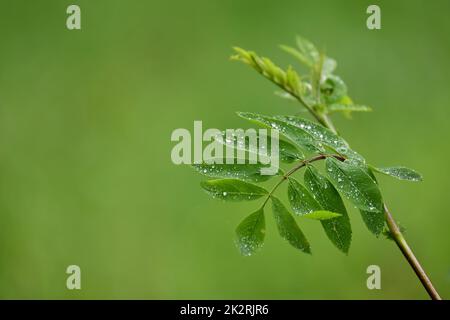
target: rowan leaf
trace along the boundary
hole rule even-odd
[[[336,103],[327,106],[327,109],[329,113],[336,112],[371,112],[372,108],[369,107],[364,105],[354,105],[352,104],[348,105]]]
[[[289,178],[288,191],[288,196],[291,207],[296,215],[304,215],[309,214],[315,211],[318,211],[323,209],[321,205],[317,202],[308,190],[301,184],[293,178]]]
[[[249,65],[268,79],[277,84],[283,87],[287,84],[286,72],[282,69],[276,65],[269,59],[265,57],[260,57],[254,52],[243,49],[238,47],[234,47],[235,55],[231,56],[231,59],[244,62],[244,63]]]
[[[278,198],[271,196],[272,203],[272,207],[273,213],[277,226],[280,236],[286,240],[294,247],[306,253],[311,253],[310,249],[310,245],[303,233],[300,229],[293,217],[282,203]]]
[[[217,159],[226,163],[216,163],[212,162],[208,163],[196,164],[192,165],[195,170],[200,173],[206,176],[213,178],[225,178],[236,179],[253,182],[260,182],[267,181],[275,175],[261,175],[261,169],[270,167],[270,165],[264,165],[259,163],[253,164],[238,164],[236,159],[232,159],[230,162],[234,164],[226,164],[227,159]],[[211,161],[215,161],[215,159],[211,159]]]
[[[377,211],[369,212],[371,211],[360,210],[360,213],[364,223],[369,230],[371,232],[376,236],[378,237],[382,232],[384,228],[385,222],[385,220],[384,211]]]
[[[313,62],[311,61],[309,57],[305,56],[303,53],[296,49],[292,47],[284,45],[280,45],[280,48],[284,51],[291,55],[295,58],[301,63],[309,67],[311,67]]]
[[[326,159],[326,166],[328,175],[336,188],[354,204],[359,209],[370,212],[377,212],[382,211],[382,199],[380,191],[376,183],[361,166],[347,160],[343,162],[331,157]]]
[[[318,62],[320,58],[320,54],[318,50],[313,43],[312,43],[308,40],[302,37],[298,36],[296,38],[296,43],[299,50],[305,57],[308,62],[310,66]]]
[[[323,76],[327,76],[333,73],[337,66],[337,62],[333,59],[329,57],[325,57],[322,68],[322,74]]]
[[[385,219],[384,210],[379,211],[371,212],[360,210],[360,213],[365,224],[368,229],[377,237],[383,232],[385,224]],[[366,166],[361,166],[361,170],[362,169],[372,178],[374,182],[378,185],[377,180],[370,167]]]
[[[265,189],[256,185],[236,179],[219,179],[215,180],[210,180],[201,182],[201,187],[209,194],[213,197],[216,198],[229,201],[249,201],[258,199],[266,195],[268,195],[268,191]]]
[[[240,117],[261,125],[278,130],[282,134],[301,148],[311,152],[320,152],[324,151],[322,145],[316,141],[314,137],[306,131],[299,127],[293,125],[281,119],[269,116],[246,112],[237,112]]]
[[[347,92],[347,87],[343,80],[339,77],[335,75],[328,75],[325,80],[321,83],[320,87],[320,91],[323,98],[326,103],[329,104],[335,103],[339,101],[346,96]]]
[[[403,166],[395,166],[393,167],[381,167],[383,168],[371,167],[371,168],[377,172],[396,178],[400,180],[411,181],[412,181],[416,182],[424,180],[421,174],[414,170]]]
[[[300,78],[296,71],[290,66],[289,66],[286,72],[286,83],[289,88],[289,92],[291,92],[295,94],[296,95],[300,95],[302,91],[302,84],[300,80]]]
[[[304,159],[304,155],[296,146],[289,142],[281,139],[277,139],[268,134],[263,135],[260,131],[258,134],[254,133],[254,139],[251,138],[249,132],[242,130],[235,130],[232,132],[222,132],[214,138],[216,141],[226,146],[236,150],[240,150],[255,155],[259,156],[259,159],[263,158],[263,159],[271,155],[272,143],[278,143],[279,155],[281,161],[288,163]]]
[[[263,246],[264,242],[265,234],[265,218],[263,209],[261,208],[244,219],[239,225],[236,230],[237,239],[236,242],[241,254],[245,256],[249,256],[255,253],[259,249]]]
[[[323,210],[318,210],[320,211],[316,211],[303,215],[302,217],[311,219],[315,220],[319,220],[322,221],[336,218],[342,216],[342,214],[339,214],[334,212]]]
[[[350,222],[345,206],[339,194],[330,181],[324,176],[319,173],[316,168],[309,165],[305,172],[304,177],[305,185],[311,193],[316,201],[321,205],[324,210],[340,214],[341,216],[333,219],[321,221],[323,227],[328,237],[336,247],[347,254],[351,243],[352,233]]]
[[[316,144],[325,145],[331,148],[341,154],[347,157],[356,161],[363,162],[365,161],[363,157],[354,151],[350,149],[347,142],[342,138],[335,134],[330,130],[317,123],[295,116],[275,116],[275,118],[298,128],[306,132],[316,140]]]

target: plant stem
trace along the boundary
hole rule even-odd
[[[442,300],[439,294],[434,287],[431,281],[428,277],[421,265],[415,256],[413,252],[407,243],[394,219],[393,218],[385,203],[384,208],[385,216],[390,232],[394,240],[413,269],[428,293],[433,300]]]
[[[388,209],[385,203],[384,208],[385,217],[388,227],[393,238],[399,248],[402,252],[404,256],[407,260],[431,298],[431,299],[436,300],[442,300],[439,294],[434,287],[431,281],[427,275],[411,249],[402,234],[397,224]],[[323,120],[323,124],[332,131],[336,134],[338,134],[330,118],[325,114],[321,117]],[[313,116],[317,118],[317,114]]]
[[[338,134],[336,129],[333,123],[329,117],[327,116],[329,115],[324,114],[322,117],[324,126],[331,130],[333,133]]]
[[[281,180],[275,185],[269,193],[262,205],[261,208],[264,208],[267,203],[269,199],[272,195],[284,181],[288,179],[289,175],[290,176],[303,167],[313,162],[325,159],[328,157],[333,157],[341,161],[345,161],[345,158],[339,155],[335,154],[321,154],[312,158],[303,160],[301,161],[295,166],[282,176]]]

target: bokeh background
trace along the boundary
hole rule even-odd
[[[319,224],[306,220],[301,226],[312,244],[313,256],[301,254],[279,238],[268,210],[266,246],[254,257],[241,257],[233,244],[235,227],[258,203],[225,203],[211,199],[198,187],[202,178],[187,166],[175,166],[170,159],[172,131],[177,128],[192,129],[194,120],[202,120],[205,128],[235,128],[248,125],[234,114],[238,110],[274,114],[296,113],[299,107],[274,95],[274,87],[245,66],[228,60],[233,44],[252,49],[285,66],[296,62],[277,48],[280,43],[293,44],[296,33],[310,39],[338,61],[338,73],[344,78],[355,101],[373,106],[372,114],[357,114],[352,121],[336,116],[336,124],[353,147],[375,165],[405,165],[417,169],[426,179],[419,185],[380,177],[385,198],[396,218],[407,228],[406,237],[443,297],[450,297],[449,189],[450,47],[449,0],[424,1],[240,1],[137,1],[99,0],[47,1],[1,0],[0,7],[0,298],[229,299],[427,299],[426,293],[393,242],[373,237],[365,228],[357,211],[349,208],[353,229],[353,242],[348,257],[338,252],[326,238]],[[375,3],[382,7],[382,30],[372,32],[366,28],[366,6]],[[65,26],[67,5],[78,4],[82,11],[82,31],[68,31]],[[66,266],[78,264],[82,271],[82,291],[66,290]],[[382,290],[366,289],[366,268],[373,263],[382,269]]]

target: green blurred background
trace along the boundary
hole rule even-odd
[[[313,256],[300,253],[279,238],[269,213],[265,248],[253,257],[241,257],[233,243],[235,225],[257,206],[257,202],[230,204],[210,199],[198,186],[202,178],[187,166],[175,166],[170,159],[172,131],[177,128],[192,129],[194,120],[202,120],[205,128],[235,128],[248,125],[234,114],[236,110],[286,114],[298,112],[298,106],[274,96],[274,87],[246,67],[228,60],[233,44],[258,51],[284,66],[295,62],[276,47],[281,43],[293,44],[296,33],[311,39],[338,61],[338,72],[345,80],[355,101],[373,106],[372,114],[357,114],[352,121],[337,116],[336,124],[353,147],[375,165],[405,165],[419,170],[426,178],[420,185],[380,177],[382,189],[395,217],[407,228],[406,237],[443,297],[450,297],[450,259],[448,194],[450,187],[449,177],[450,25],[450,1],[293,1],[115,1],[111,0],[47,1],[1,0],[0,5],[0,298],[50,298],[229,299],[233,298],[302,299],[426,299],[426,293],[393,242],[373,237],[365,228],[357,211],[350,209],[354,238],[348,257],[338,252],[326,238],[319,224],[308,220],[301,225],[312,244]],[[65,25],[67,5],[77,3],[82,9],[82,31],[68,31]],[[382,7],[382,30],[372,32],[366,28],[366,6],[375,3]],[[82,267],[82,290],[67,291],[65,269],[70,264]],[[374,263],[382,267],[382,290],[366,289],[366,267]]]

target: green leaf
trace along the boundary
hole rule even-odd
[[[266,141],[266,146],[262,142],[262,136],[260,132],[254,141],[247,138],[243,144],[244,137],[235,131],[228,135],[224,131],[214,139],[220,143],[228,147],[258,155],[260,157],[267,157],[271,152],[272,142],[278,142],[279,150],[279,156],[281,161],[288,163],[304,159],[304,155],[296,146],[291,143],[281,139],[274,139],[268,133],[264,137],[264,141]]]
[[[343,162],[331,157],[326,159],[326,166],[328,175],[338,190],[343,194],[358,208],[365,211],[373,212],[382,211],[382,200],[380,191],[376,183],[361,166],[355,164],[347,160]]]
[[[374,235],[378,237],[383,230],[385,223],[385,219],[384,212],[382,211],[377,211],[373,212],[361,210],[360,209],[360,213],[363,220],[366,226]]]
[[[274,197],[270,197],[272,198],[272,206],[273,212],[277,225],[280,236],[286,240],[294,247],[306,253],[311,253],[309,244],[306,238],[298,226],[292,215],[289,212],[282,203],[281,201]]]
[[[348,143],[342,138],[335,134],[330,130],[326,128],[321,125],[305,119],[295,116],[275,116],[274,118],[289,124],[302,130],[308,133],[316,142],[316,144],[322,144],[328,146],[337,152],[349,158],[360,162],[364,162],[364,158],[360,155],[348,147]]]
[[[219,179],[217,180],[210,180],[201,182],[201,187],[209,194],[213,197],[216,198],[229,201],[246,201],[255,200],[263,196],[268,195],[268,191],[263,188],[253,184],[239,180],[233,179]]]
[[[321,221],[323,227],[328,237],[336,247],[347,254],[351,243],[352,233],[350,222],[345,206],[338,192],[327,178],[322,175],[312,166],[308,166],[305,172],[304,179],[306,186],[313,195],[316,201],[321,205],[324,210],[340,214],[341,216],[333,219]]]
[[[353,112],[371,112],[372,108],[368,106],[362,105],[356,105],[348,95],[344,95],[340,100],[330,104],[327,107],[327,111],[328,113],[339,112],[343,113],[347,118],[351,118],[352,111]]]
[[[291,92],[295,94],[296,95],[300,95],[302,91],[302,84],[299,76],[294,69],[290,66],[289,66],[286,72],[286,83],[289,88],[289,92]]]
[[[318,50],[313,43],[312,43],[308,40],[297,35],[296,39],[296,43],[299,50],[305,57],[310,65],[312,65],[318,62],[320,58],[320,54]]]
[[[239,47],[233,47],[233,51],[234,50],[236,54],[231,56],[231,60],[234,60],[241,61],[250,65],[254,65],[253,57],[254,53],[250,51],[248,51]]]
[[[263,209],[261,208],[244,219],[239,225],[236,230],[237,239],[236,243],[242,255],[249,256],[255,253],[259,249],[263,246],[265,235],[265,218]]]
[[[338,190],[343,194],[359,209],[364,222],[370,231],[377,236],[382,232],[385,220],[384,215],[382,197],[375,179],[371,177],[373,175],[368,167],[357,164],[347,160],[344,163],[333,158],[327,158],[326,164],[328,175]]]
[[[261,182],[266,181],[274,175],[261,175],[261,169],[270,167],[270,165],[254,164],[237,164],[237,159],[233,159],[233,164],[226,164],[226,160],[227,159],[219,159],[225,162],[224,164],[209,163],[197,164],[192,165],[195,170],[204,175],[209,177],[216,178],[229,178],[242,180],[246,181],[257,182]]]
[[[281,49],[291,55],[295,58],[302,64],[306,65],[307,67],[311,68],[319,62],[320,58],[320,54],[318,50],[313,43],[302,37],[298,36],[296,39],[297,49],[289,46],[284,45],[280,45]],[[334,70],[336,66],[336,62],[332,59],[327,60],[325,61],[326,67],[326,71],[330,73]]]
[[[305,215],[317,211],[322,210],[321,206],[314,198],[308,190],[301,184],[296,180],[292,178],[289,178],[288,191],[288,197],[292,208],[295,214],[300,215]]]
[[[263,70],[262,74],[267,78],[271,80],[277,84],[284,86],[287,82],[286,74],[284,70],[283,70],[272,62],[269,58],[263,57],[262,57],[260,61],[257,60],[259,67]]]
[[[337,104],[332,104],[327,107],[327,109],[329,113],[336,112],[371,112],[372,108],[369,107],[364,105],[348,105],[336,103]]]
[[[377,172],[402,180],[418,182],[423,180],[421,174],[414,170],[406,167],[400,166],[396,166],[392,167],[382,167],[384,168],[370,167]]]
[[[275,91],[274,94],[281,98],[288,100],[292,102],[298,102],[297,98],[296,98],[291,94],[285,91]],[[305,110],[304,110],[305,112],[307,111]]]
[[[346,96],[347,92],[347,87],[341,78],[335,75],[328,75],[326,79],[321,83],[320,90],[323,97],[325,101],[329,104],[335,103],[339,101]]]
[[[322,75],[324,76],[328,76],[333,73],[337,66],[337,62],[333,59],[329,57],[325,57],[322,68]]]
[[[249,65],[268,79],[281,86],[285,86],[287,81],[286,74],[284,70],[277,66],[269,59],[264,57],[260,57],[254,52],[237,47],[232,48],[237,53],[231,57],[231,59],[243,62]]]
[[[320,221],[332,219],[339,217],[343,216],[342,215],[337,213],[324,210],[319,210],[321,211],[316,211],[303,215],[302,217],[311,219],[316,220],[320,220]]]
[[[385,224],[385,220],[384,211],[368,212],[369,211],[360,210],[360,213],[364,222],[367,227],[372,233],[378,237],[379,235],[383,230]],[[371,169],[367,166],[361,166],[361,170],[362,168],[373,180],[376,184],[378,184],[377,180]]]
[[[336,213],[325,210],[323,210],[322,206],[315,200],[313,196],[306,187],[293,178],[289,178],[288,193],[289,200],[294,213],[303,217],[316,220],[326,220],[342,216],[341,214]]]
[[[243,112],[236,113],[241,117],[248,120],[262,125],[277,130],[289,139],[300,147],[308,151],[313,152],[320,152],[324,151],[322,146],[318,143],[315,140],[308,132],[285,121],[277,118],[253,113]]]
[[[320,94],[320,85],[324,78],[323,73],[323,65],[325,58],[324,54],[322,53],[323,54],[319,54],[319,58],[316,63],[314,63],[311,69],[311,77],[310,75],[311,80],[310,80],[313,96],[314,94],[315,101],[316,103],[320,102],[316,99],[318,99],[318,94]]]
[[[304,158],[304,154],[294,145],[289,142],[283,140],[279,140],[279,144],[280,160],[287,163],[291,163],[299,160],[303,160]],[[270,148],[270,143],[269,146]]]
[[[233,47],[233,51],[234,50],[236,54],[231,56],[230,59],[233,60],[242,62],[250,66],[260,73],[264,73],[260,66],[261,62],[262,63],[261,59],[257,56],[255,52],[246,50],[238,47]]]
[[[344,96],[336,103],[343,105],[353,105],[354,103],[352,99],[347,95],[345,96]]]
[[[289,46],[284,45],[280,45],[280,48],[284,51],[291,55],[298,60],[303,64],[309,67],[311,67],[313,62],[310,61],[310,59],[296,49]]]

